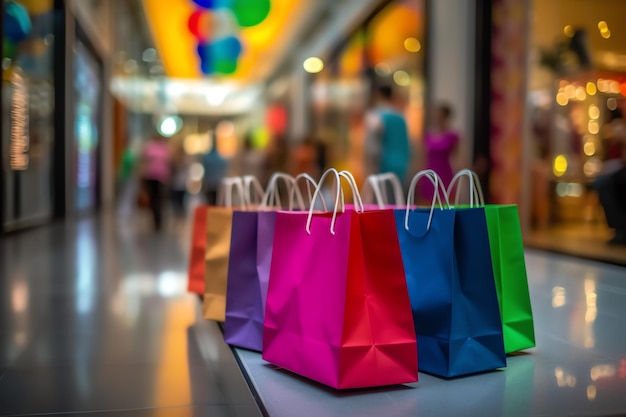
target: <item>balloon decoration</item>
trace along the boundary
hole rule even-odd
[[[255,26],[263,21],[268,15],[271,7],[270,0],[233,0],[233,4],[231,8],[240,26],[247,27]]]
[[[201,60],[201,68],[203,73],[208,74],[214,73],[227,75],[236,72],[238,59],[242,51],[242,47],[239,39],[233,36],[228,36],[209,43],[200,43],[198,46],[198,54]]]
[[[230,75],[237,71],[238,62],[244,48],[237,35],[242,27],[248,27],[257,25],[266,19],[272,6],[270,0],[191,0],[197,7],[188,18],[187,27],[190,32],[197,40],[197,53],[200,59],[200,69],[204,75]]]
[[[28,11],[25,7],[13,1],[8,1],[4,7],[4,19],[3,26],[4,36],[16,43],[28,37],[28,36],[32,30],[32,25]]]

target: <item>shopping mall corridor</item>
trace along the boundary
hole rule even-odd
[[[0,415],[139,416],[257,416],[261,414],[230,348],[224,344],[218,326],[201,318],[199,300],[185,292],[188,242],[186,223],[172,224],[160,234],[150,233],[148,219],[141,217],[125,220],[123,216],[101,216],[29,230],[0,240],[0,298]],[[609,416],[626,415],[626,268],[533,251],[528,251],[527,260],[538,347],[509,358],[507,369],[448,381],[421,373],[419,383],[379,389],[340,392],[278,370],[262,361],[259,354],[238,350],[237,355],[270,416],[427,416]]]
[[[142,219],[122,222],[110,215],[66,224],[57,224],[20,233],[0,240],[0,415],[62,414],[100,416],[252,416],[261,415],[229,348],[224,342],[217,326],[202,319],[197,299],[186,293],[186,230],[172,227],[158,236],[149,231]]]

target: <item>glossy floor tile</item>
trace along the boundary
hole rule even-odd
[[[509,357],[507,368],[499,371],[450,380],[422,374],[418,383],[379,389],[342,392],[328,388],[274,367],[263,361],[258,353],[242,350],[236,350],[270,416],[373,416],[605,416],[626,415],[626,268],[538,252],[528,251],[527,265],[536,330],[537,347],[524,353]]]
[[[10,236],[0,240],[0,395],[0,415],[55,414],[110,416],[259,416],[260,412],[238,366],[217,325],[202,319],[197,298],[186,293],[186,278],[188,231],[175,223],[165,232],[155,235],[143,227],[144,218],[125,220],[109,216],[54,225]]]

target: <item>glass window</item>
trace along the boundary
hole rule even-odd
[[[2,103],[3,128],[2,135],[2,168],[4,213],[3,224],[7,229],[18,227],[22,224],[41,221],[50,218],[52,209],[51,188],[51,161],[54,136],[54,84],[53,80],[54,30],[54,13],[49,2],[29,2],[11,1],[5,3],[2,70],[3,74]]]

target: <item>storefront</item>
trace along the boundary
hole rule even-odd
[[[1,134],[2,152],[2,212],[1,230],[11,230],[48,221],[53,215],[52,199],[53,153],[56,138],[54,129],[55,91],[54,57],[57,46],[55,35],[55,11],[48,2],[34,2],[10,1],[4,3],[3,51],[2,56],[2,130]]]
[[[621,147],[615,136],[620,127],[626,126],[622,116],[626,110],[626,29],[616,17],[626,15],[626,3],[604,0],[591,2],[579,0],[559,0],[550,2],[532,1],[530,43],[526,148],[529,153],[529,163],[524,182],[530,199],[527,222],[529,242],[535,245],[610,260],[626,260],[626,252],[607,245],[613,233],[609,228],[594,183],[600,176],[610,173],[623,157]]]
[[[3,53],[1,162],[0,192],[2,197],[0,231],[8,232],[46,223],[54,219],[91,212],[98,207],[101,194],[101,174],[102,156],[100,150],[103,122],[104,71],[100,53],[93,45],[93,37],[87,35],[82,21],[73,10],[68,9],[63,1],[19,0],[4,2]]]
[[[363,145],[365,137],[365,119],[367,110],[373,106],[372,93],[376,86],[384,84],[393,86],[395,96],[395,106],[404,113],[409,126],[409,133],[414,146],[418,147],[422,136],[424,91],[424,62],[423,57],[424,31],[424,0],[396,0],[387,3],[354,29],[350,36],[339,41],[336,48],[323,58],[323,69],[314,75],[311,84],[311,123],[314,139],[327,144],[329,165],[349,168],[358,179],[362,177],[363,161]]]

